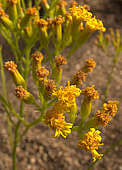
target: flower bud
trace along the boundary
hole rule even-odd
[[[81,113],[80,111],[82,118],[82,122],[84,122],[88,116],[89,116],[91,112],[91,108],[92,100],[99,99],[99,96],[97,91],[93,88],[94,86],[90,87],[86,87],[86,88],[82,90],[82,94],[85,96],[83,102],[81,106]]]
[[[91,59],[87,59],[86,62],[85,66],[81,69],[82,71],[86,73],[91,72],[92,72],[95,67],[96,67],[96,62],[92,59],[94,58],[89,58]]]
[[[45,81],[45,85],[44,83],[45,89],[45,94],[44,94],[46,99],[48,100],[51,99],[52,95],[52,93],[56,90],[56,86],[54,80],[48,79],[50,80]]]
[[[48,48],[49,40],[47,29],[48,29],[48,22],[44,19],[40,18],[42,19],[37,20],[36,23],[37,26],[40,32],[40,43],[42,47],[47,48]]]
[[[27,104],[34,104],[35,102],[34,98],[31,93],[30,93],[21,86],[17,86],[15,90],[15,94],[19,99],[23,101]]]
[[[46,10],[50,8],[49,4],[48,4],[47,0],[41,0],[41,4],[43,5]]]
[[[54,61],[55,63],[54,67],[52,69],[52,76],[51,74],[52,78],[54,78],[57,83],[61,83],[60,82],[62,78],[62,70],[61,66],[65,64],[67,64],[66,60],[63,56],[59,55],[60,56],[56,56]]]
[[[85,81],[88,74],[81,71],[77,71],[79,72],[76,72],[73,76],[71,80],[71,84],[74,85],[78,86],[82,85],[83,81]]]
[[[42,80],[47,79],[48,74],[49,76],[49,71],[43,67],[39,67],[36,72],[37,74],[37,78],[38,76],[39,81],[44,81]]]
[[[23,29],[25,28],[31,23],[32,19],[38,19],[39,17],[38,10],[35,8],[28,8],[26,12],[26,14],[22,19],[20,25],[22,30]]]
[[[13,30],[13,23],[9,18],[9,17],[0,6],[0,22],[1,20],[3,24],[8,28],[12,30]]]
[[[7,61],[6,63],[5,61],[4,68],[9,71],[15,84],[18,85],[26,86],[25,85],[25,81],[23,77],[21,75],[17,69],[17,65],[12,61]]]
[[[17,11],[17,2],[18,4],[17,0],[7,0],[8,4],[8,11],[10,19],[13,21],[17,19],[17,14],[18,16]]]

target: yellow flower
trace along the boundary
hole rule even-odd
[[[105,113],[104,110],[97,110],[95,117],[96,122],[97,120],[98,125],[101,124],[99,125],[105,126],[110,122],[111,118],[108,113]]]
[[[98,149],[99,146],[104,144],[100,144],[100,143],[102,139],[100,135],[98,134],[102,133],[98,130],[93,129],[95,128],[90,128],[90,131],[86,133],[84,138],[82,139],[80,139],[78,146],[82,149],[86,149],[84,150],[89,151]]]
[[[49,71],[43,67],[39,67],[36,72],[37,72],[37,76],[39,80],[40,81],[44,81],[42,80],[46,79],[49,74]]]
[[[51,110],[47,111],[45,121],[46,119],[46,124],[47,124],[51,127],[49,128],[56,129],[55,134],[54,138],[55,137],[59,137],[61,134],[64,138],[68,137],[66,136],[71,133],[72,123],[68,123],[65,121],[65,117],[63,113],[61,113],[58,111],[52,108]]]
[[[74,74],[72,79],[71,80],[71,84],[74,85],[78,86],[82,85],[83,81],[85,81],[88,74],[84,72],[80,71],[79,71]]]
[[[42,53],[38,52],[40,51],[35,51],[31,56],[33,59],[35,65],[40,65],[41,67],[41,63],[43,59],[43,57]]]
[[[86,98],[87,96],[89,100],[92,100],[99,99],[99,97],[98,90],[97,92],[94,88],[94,84],[92,87],[86,87],[86,88],[82,90],[82,94],[86,96]]]
[[[96,67],[96,62],[92,59],[94,58],[89,58],[91,59],[88,59],[85,61],[86,63],[84,67],[83,66],[82,71],[86,72],[84,73],[92,72],[95,67]]]
[[[90,31],[94,31],[98,30],[104,32],[106,31],[105,27],[103,26],[103,22],[101,20],[97,19],[94,17],[92,18],[91,18],[88,20],[87,21],[85,25],[87,29],[88,28]]]
[[[45,91],[46,95],[51,96],[54,90],[56,90],[56,86],[54,80],[48,79],[45,83]]]
[[[36,8],[28,8],[27,11],[27,15],[32,16],[38,16],[38,12]]]
[[[64,23],[65,19],[60,15],[58,15],[58,16],[54,18],[53,23],[55,25],[59,25],[63,23]]]
[[[41,18],[40,20],[36,21],[37,26],[41,29],[40,30],[44,29],[46,31],[48,27],[48,22],[45,20]]]
[[[59,67],[62,65],[67,64],[66,60],[64,56],[58,55],[60,56],[56,56],[55,59],[56,66]]]
[[[79,6],[73,5],[70,9],[69,7],[69,12],[70,12],[74,19],[81,21],[85,21],[89,20],[92,16],[92,13],[88,11],[88,10],[84,4],[84,6],[80,6],[79,4]]]
[[[90,131],[85,134],[84,138],[80,139],[78,145],[80,148],[85,150],[89,152],[91,152],[91,153],[93,157],[94,162],[96,159],[96,158],[99,159],[102,157],[102,154],[98,154],[96,150],[98,150],[98,147],[104,144],[102,143],[100,143],[102,139],[100,135],[101,132],[98,130],[93,129],[95,128],[90,128]]]
[[[53,95],[58,97],[58,102],[62,105],[64,105],[68,108],[72,108],[70,107],[74,106],[76,98],[76,97],[80,96],[81,91],[80,89],[75,86],[77,85],[70,85],[70,83],[68,80],[68,85],[66,87],[62,87],[62,85],[58,90],[54,91]]]
[[[116,114],[118,110],[117,105],[119,102],[117,101],[108,101],[108,103],[104,103],[103,106],[104,111],[110,115],[110,116],[114,117]]]

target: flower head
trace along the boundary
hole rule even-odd
[[[11,71],[9,72],[13,73],[17,71],[17,65],[12,61],[9,61],[5,62],[4,66],[6,70]]]
[[[41,28],[45,28],[45,30],[47,30],[48,22],[44,19],[41,18],[40,20],[36,21],[37,26],[41,29]]]
[[[10,72],[14,82],[16,85],[23,85],[24,87],[25,83],[25,80],[24,79],[17,69],[17,65],[13,62],[15,61],[7,61],[6,63],[5,61],[4,68]]]
[[[38,12],[36,8],[28,8],[27,11],[27,15],[32,16],[38,16]]]
[[[104,103],[103,106],[104,111],[110,115],[110,116],[114,117],[116,114],[118,110],[117,106],[118,102],[119,101],[108,101],[108,103]]]
[[[40,81],[45,80],[43,79],[47,78],[48,74],[49,76],[49,71],[43,67],[39,67],[36,72],[37,72],[37,76]]]
[[[67,64],[65,57],[64,57],[60,55],[58,56],[56,56],[55,59],[56,66],[59,67],[62,65]]]
[[[86,88],[82,90],[82,94],[88,97],[89,100],[94,100],[99,99],[99,97],[98,90],[97,92],[94,88],[94,84],[92,87],[86,87]]]
[[[60,14],[59,16],[55,17],[53,21],[54,26],[55,25],[59,25],[62,24],[65,20]]]
[[[84,72],[80,71],[76,72],[73,76],[72,81],[71,79],[71,84],[77,85],[78,86],[82,85],[83,81],[85,81],[86,78],[88,74]]]
[[[96,62],[92,59],[94,58],[89,58],[91,59],[88,59],[85,61],[86,63],[82,70],[87,73],[90,72],[92,72],[95,67],[96,67]]]
[[[104,144],[102,143],[100,143],[102,139],[100,135],[101,132],[98,130],[93,129],[95,128],[90,128],[90,131],[85,134],[84,138],[80,139],[78,145],[80,148],[85,150],[91,152],[91,153],[93,157],[94,162],[96,159],[96,158],[99,159],[102,157],[102,154],[100,154],[95,150],[98,150],[98,147]]]
[[[45,91],[47,95],[51,96],[54,91],[56,90],[56,86],[54,80],[47,80],[45,83]]]
[[[95,17],[91,18],[88,20],[87,21],[85,26],[87,26],[85,27],[92,31],[94,31],[98,30],[104,32],[105,32],[106,29],[105,28],[103,25],[103,22],[101,20],[97,19]]]
[[[25,103],[29,104],[33,104],[34,100],[33,96],[31,95],[33,94],[31,94],[21,86],[17,86],[15,90],[15,94],[19,99],[24,101]]]
[[[95,117],[95,119],[99,125],[105,126],[110,122],[111,118],[108,113],[105,113],[104,110],[97,110]]]
[[[40,65],[43,59],[43,57],[42,53],[38,52],[40,51],[35,51],[31,56],[36,63],[40,63]]]
[[[46,125],[47,124],[51,127],[49,128],[56,129],[55,136],[53,137],[59,137],[61,134],[65,139],[69,133],[71,133],[72,124],[71,123],[67,123],[65,120],[65,117],[63,113],[59,113],[59,111],[56,111],[56,110],[52,108],[52,110],[48,110],[46,114],[46,119],[45,117],[46,121]]]
[[[92,13],[88,11],[89,10],[85,7],[87,6],[82,6],[78,5],[80,6],[73,5],[70,9],[69,7],[69,12],[70,12],[74,19],[81,21],[85,21],[89,20],[92,16]]]
[[[75,86],[77,85],[70,85],[70,82],[68,82],[68,85],[64,87],[61,86],[58,90],[54,91],[53,95],[58,97],[58,102],[64,106],[68,107],[66,108],[71,108],[75,103],[76,97],[80,96],[81,91],[80,89]]]

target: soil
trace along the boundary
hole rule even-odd
[[[75,169],[80,170],[87,170],[92,163],[90,154],[85,152],[81,150],[77,147],[78,137],[77,133],[74,132],[65,139],[61,138],[56,139],[52,138],[52,134],[47,126],[43,124],[38,124],[29,131],[22,141],[17,150],[17,157],[18,165],[17,163],[18,170],[71,170]],[[90,40],[81,48],[69,59],[68,64],[64,68],[63,75],[63,79],[62,83],[64,83],[71,78],[72,74],[80,69],[84,63],[85,59],[93,57],[97,64],[96,67],[92,73],[90,73],[84,86],[89,85],[95,84],[95,88],[99,91],[101,97],[99,98],[103,99],[103,93],[108,76],[112,65],[111,58],[107,56],[99,49],[95,46],[94,42],[95,36],[92,36]],[[84,2],[89,4],[94,12],[98,16],[103,16],[104,21],[106,26],[115,28],[119,27],[122,30],[120,7],[121,0],[116,0],[116,2],[111,0],[98,0],[100,1],[92,0],[84,0]],[[0,170],[11,170],[11,151],[8,143],[7,122],[5,115],[4,110],[0,104],[0,122],[1,126],[0,137]],[[119,110],[116,116],[111,122],[107,128],[104,128],[102,134],[104,146],[102,147],[101,152],[102,153],[112,145],[114,144],[122,138],[122,107],[119,103]],[[104,155],[103,159],[97,162],[93,169],[96,170],[122,170],[122,145],[117,145],[119,146],[114,147],[111,151]],[[109,94],[108,99],[117,100],[121,103],[122,101],[122,95],[121,91],[122,79],[121,81],[122,71],[121,67],[122,63],[122,56],[120,56],[118,63],[114,72],[113,79],[111,85]],[[19,106],[13,92],[14,90],[14,86],[10,77],[8,73],[6,73],[6,78],[9,97],[17,110]],[[34,111],[34,106],[26,105],[25,109],[25,113],[29,114],[30,120],[39,116]],[[8,49],[9,48],[3,40],[1,41],[4,45],[4,60],[6,61],[11,53]],[[33,90],[33,94],[36,98],[37,94],[35,87],[32,82],[30,76],[29,83],[29,89]],[[99,107],[101,103],[95,102],[92,110],[92,114]],[[1,82],[0,84],[0,91],[1,89]]]

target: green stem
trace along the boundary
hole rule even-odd
[[[47,104],[45,100],[44,102],[41,110],[41,114],[39,118],[33,121],[27,125],[27,126],[20,137],[20,140],[22,140],[22,139],[26,134],[31,127],[43,121],[45,111],[47,107]],[[37,107],[38,109],[38,106]]]
[[[7,91],[5,77],[3,65],[2,54],[2,48],[0,45],[0,62],[1,76],[2,87],[4,98],[4,100],[7,104],[7,92],[6,89]],[[7,115],[8,129],[9,142],[12,147],[12,125],[14,125],[14,123],[12,119],[11,120],[11,116],[7,108],[6,104],[2,101],[2,104],[4,108]]]
[[[19,120],[16,125],[15,130],[14,144],[13,147],[12,159],[13,163],[13,169],[11,170],[16,170],[17,169],[16,166],[16,152],[17,146],[19,142],[19,131],[21,124],[21,120]],[[25,103],[21,102],[20,107],[20,115],[22,118],[23,114],[23,110],[24,104]]]
[[[31,49],[30,48],[26,48],[25,51],[25,67],[24,78],[27,85],[27,79],[29,74],[30,68],[31,58],[30,60],[29,54],[30,56],[30,51]]]
[[[115,57],[113,59],[113,67],[112,65],[111,71],[108,78],[105,89],[104,93],[104,97],[105,97],[103,102],[103,104],[105,100],[106,102],[108,95],[110,86],[113,79],[114,70],[115,70],[118,59],[118,57],[116,54]]]
[[[3,67],[2,54],[2,47],[0,45],[0,61],[1,75],[2,87],[5,100],[6,99],[7,99],[6,85],[5,76]]]

